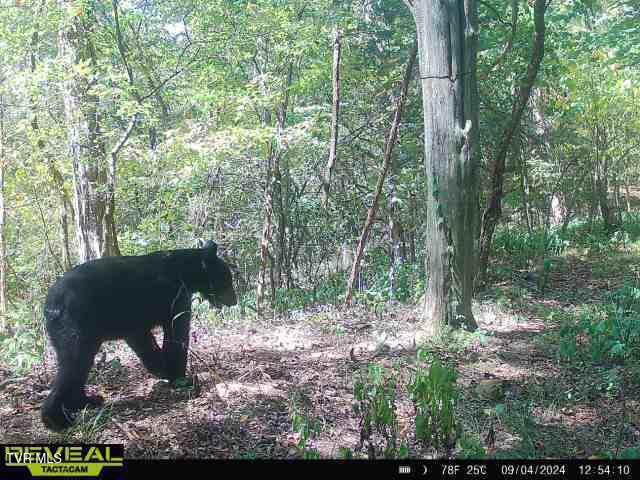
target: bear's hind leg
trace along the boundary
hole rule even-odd
[[[54,340],[53,344],[57,354],[58,368],[57,375],[49,397],[44,402],[41,413],[43,422],[47,427],[53,430],[61,430],[74,424],[70,413],[88,406],[100,406],[104,400],[98,396],[86,396],[84,388],[100,343],[93,341],[88,341],[77,338],[75,342],[65,342],[61,345]]]

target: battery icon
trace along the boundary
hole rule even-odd
[[[399,474],[410,474],[411,472],[411,467],[409,466],[399,466]]]

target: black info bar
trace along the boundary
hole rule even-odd
[[[310,475],[331,478],[335,475],[347,478],[422,479],[537,479],[629,479],[640,478],[640,460],[559,459],[549,460],[422,460],[418,459],[394,460],[283,460],[182,459],[162,460],[127,459],[122,445],[3,445],[0,466],[0,480],[44,478],[100,479],[121,480],[145,478],[225,478],[229,475],[252,478],[263,478],[273,475],[283,475],[304,478]]]

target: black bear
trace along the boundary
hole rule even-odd
[[[123,338],[135,352],[150,373],[173,382],[185,376],[188,351],[192,293],[199,292],[215,307],[236,305],[237,301],[229,266],[217,256],[217,245],[209,240],[202,248],[161,251],[141,256],[108,257],[86,262],[70,270],[49,289],[44,308],[46,329],[57,356],[57,375],[50,394],[42,406],[42,421],[48,429],[61,430],[72,425],[73,420],[69,413],[87,406],[97,406],[103,403],[102,397],[85,395],[85,385],[96,354],[103,341]],[[158,346],[152,333],[153,327],[162,325],[164,335],[162,349]]]

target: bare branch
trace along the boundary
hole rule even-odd
[[[134,114],[129,121],[126,129],[123,133],[118,143],[114,147],[111,152],[112,159],[116,157],[129,138],[134,128],[137,123],[137,114]]]
[[[112,0],[112,5],[114,17],[115,24],[116,38],[118,50],[122,60],[124,66],[128,76],[129,84],[133,87],[134,81],[133,72],[128,62],[126,52],[126,48],[123,40],[118,11],[118,0]]]
[[[175,71],[156,86],[146,95],[140,98],[141,103],[142,102],[153,96],[157,93],[169,82],[178,76],[187,69],[190,65],[194,63],[198,56],[199,48],[195,53],[191,60],[183,67]]]

